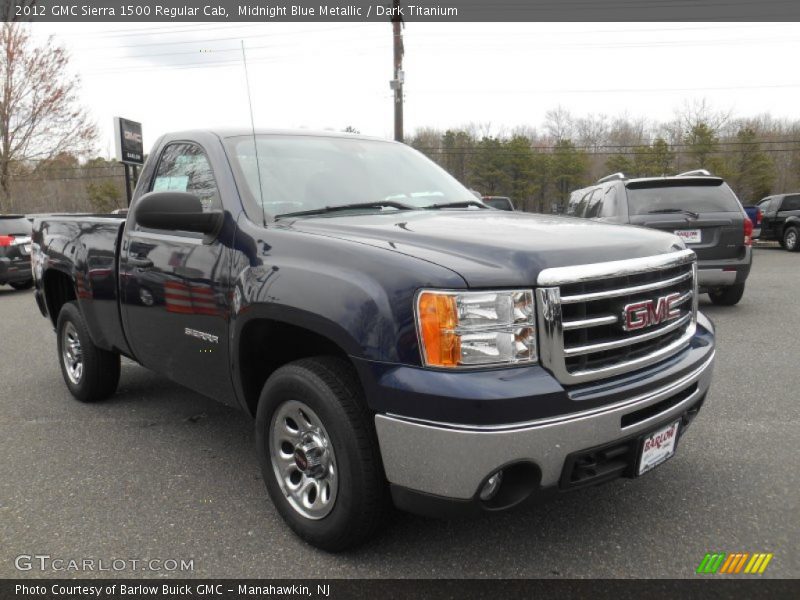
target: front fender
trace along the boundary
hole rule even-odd
[[[415,294],[421,287],[466,288],[466,283],[459,275],[444,267],[400,253],[355,242],[274,226],[266,227],[253,225],[243,214],[240,219],[232,270],[234,276],[231,335],[236,336],[250,319],[267,318],[299,326],[327,337],[350,356],[376,361],[416,365],[421,364],[414,319],[413,304]]]

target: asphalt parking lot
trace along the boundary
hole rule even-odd
[[[39,315],[31,293],[0,286],[0,540],[0,577],[60,576],[52,571],[17,572],[14,558],[21,554],[43,554],[68,559],[193,559],[194,570],[176,575],[200,577],[680,577],[691,577],[706,551],[775,553],[764,577],[800,576],[800,367],[800,255],[773,248],[758,248],[744,300],[733,308],[715,307],[704,298],[700,306],[716,323],[718,339],[717,367],[711,396],[672,460],[639,481],[624,480],[564,496],[548,503],[472,521],[441,522],[398,513],[386,534],[355,552],[332,556],[303,544],[288,530],[267,498],[255,456],[251,422],[243,415],[185,389],[126,361],[117,395],[105,403],[85,406],[72,399],[61,379],[51,325]],[[156,576],[160,573],[127,570],[116,574],[127,577]]]

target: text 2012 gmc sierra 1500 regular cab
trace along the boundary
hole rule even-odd
[[[714,360],[714,327],[697,309],[696,257],[674,234],[559,217],[489,209],[438,166],[407,146],[382,140],[334,134],[193,131],[162,136],[143,169],[128,216],[51,216],[35,221],[32,256],[36,303],[54,325],[65,384],[80,401],[97,401],[115,392],[121,354],[198,392],[243,409],[254,417],[258,455],[268,492],[285,521],[305,540],[330,551],[351,547],[375,533],[391,504],[420,513],[446,515],[506,509],[534,497],[645,473],[668,458],[708,393]]]

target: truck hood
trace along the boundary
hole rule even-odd
[[[684,244],[674,235],[638,227],[603,224],[583,219],[517,212],[443,209],[354,215],[330,215],[300,218],[280,225],[307,233],[334,237],[406,254],[456,271],[472,287],[534,285],[540,271],[545,268],[602,262],[657,255],[684,248]]]

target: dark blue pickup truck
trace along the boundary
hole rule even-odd
[[[323,133],[193,131],[166,135],[158,141],[141,174],[128,216],[48,216],[35,220],[32,255],[36,302],[55,328],[60,363],[68,390],[80,401],[99,401],[116,391],[123,355],[188,387],[252,414],[264,482],[276,507],[295,532],[310,543],[331,551],[352,547],[370,537],[385,520],[390,504],[419,513],[444,516],[507,509],[532,498],[569,491],[620,477],[639,477],[670,458],[709,391],[715,352],[713,326],[697,309],[696,255],[674,234],[558,217],[492,210],[426,157],[401,144],[362,137]]]

